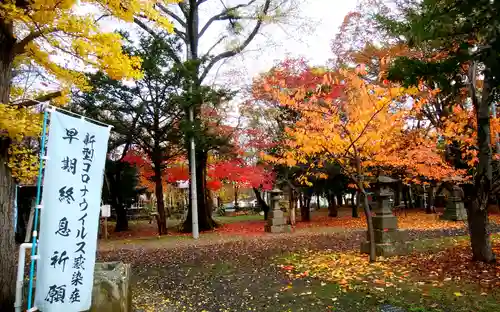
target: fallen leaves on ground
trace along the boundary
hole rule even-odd
[[[388,294],[381,289],[387,289],[386,278],[373,274],[373,285],[378,289],[376,294],[362,291],[362,298],[352,297],[352,301],[344,301],[346,297],[338,293],[338,287],[334,287],[335,297],[332,293],[331,283],[310,277],[319,274],[307,266],[298,271],[295,264],[289,263],[283,264],[289,266],[283,270],[276,265],[277,259],[287,254],[303,255],[305,249],[310,257],[328,253],[354,255],[359,258],[338,258],[345,268],[366,264],[367,255],[358,254],[359,246],[365,235],[363,231],[356,231],[344,233],[325,233],[305,231],[290,234],[264,235],[253,237],[243,237],[237,240],[224,242],[219,240],[223,235],[195,241],[190,239],[176,240],[150,240],[158,243],[146,248],[145,239],[133,245],[120,244],[120,241],[110,241],[110,248],[106,251],[100,249],[98,257],[99,261],[120,261],[132,264],[133,270],[132,279],[134,312],[169,312],[180,311],[199,312],[204,310],[213,312],[220,311],[257,311],[261,312],[292,311],[331,311],[333,305],[337,305],[347,312],[366,311],[356,305],[363,300],[370,300],[370,307],[375,309],[378,303],[378,294]],[[409,231],[410,240],[448,236],[465,235],[465,230],[455,230]],[[336,258],[330,256],[332,268]],[[290,278],[283,271],[294,274]],[[166,242],[177,242],[171,245]]]
[[[454,240],[454,246],[443,250],[414,253],[404,256],[385,258],[379,258],[377,263],[369,263],[367,256],[354,251],[341,253],[332,251],[325,251],[313,252],[307,251],[287,257],[285,263],[281,267],[290,278],[300,278],[304,272],[311,276],[324,280],[337,283],[346,290],[353,287],[368,286],[375,290],[383,292],[386,287],[418,286],[429,285],[439,287],[448,282],[464,282],[479,285],[482,289],[487,289],[500,286],[500,264],[487,264],[479,262],[472,262],[469,242],[465,240]],[[492,242],[495,253],[500,254],[500,238],[494,237]]]
[[[398,226],[402,229],[427,231],[430,230],[448,230],[465,229],[467,225],[465,221],[453,221],[441,220],[438,214],[427,214],[422,211],[409,211],[406,215],[403,213],[398,213]],[[293,228],[294,231],[316,228],[338,228],[345,231],[360,230],[366,229],[366,220],[363,215],[358,218],[353,218],[349,216],[333,217],[329,217],[325,215],[314,214],[310,222],[298,222]],[[263,220],[253,221],[247,221],[235,222],[222,224],[217,228],[211,231],[206,231],[203,233],[216,233],[220,235],[250,237],[254,236],[258,237],[266,234],[264,227],[267,222]],[[150,223],[147,221],[134,221],[129,224],[130,230],[125,232],[114,232],[110,226],[109,230],[111,239],[127,239],[149,237],[153,237],[157,236],[157,228],[155,222]],[[171,228],[166,236],[184,236],[188,237],[192,234],[178,232],[176,228]],[[490,214],[490,222],[500,224],[500,214]]]

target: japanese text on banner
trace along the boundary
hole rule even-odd
[[[41,213],[39,242],[36,286],[35,305],[44,312],[59,311],[80,311],[90,309],[98,229],[102,184],[110,128],[101,126],[57,112],[53,112],[50,119],[49,136],[42,194],[43,207]]]

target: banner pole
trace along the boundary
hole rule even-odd
[[[39,211],[41,207],[41,190],[42,178],[45,155],[46,127],[47,128],[48,111],[49,110],[45,109],[43,119],[42,133],[40,149],[39,164],[39,171],[37,181],[36,204],[35,210],[33,227],[31,256],[30,271],[29,279],[28,298],[27,306],[28,310],[32,308],[33,286],[34,275],[35,267],[35,262],[37,250],[37,238],[38,234],[37,232],[39,215]]]
[[[17,229],[18,211],[18,203],[17,205],[18,199],[18,194],[19,184],[16,184],[15,188],[14,205],[14,232],[17,233]]]

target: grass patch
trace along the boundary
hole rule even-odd
[[[258,214],[253,214],[251,215],[230,216],[218,216],[214,218],[217,221],[221,223],[234,223],[248,221],[264,221],[264,217]]]

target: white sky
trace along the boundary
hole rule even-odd
[[[286,23],[264,25],[261,32],[241,54],[219,63],[212,69],[205,82],[207,84],[225,84],[229,82],[235,87],[251,84],[253,77],[268,70],[276,63],[288,57],[303,57],[309,60],[314,65],[324,65],[332,57],[330,45],[346,14],[355,8],[358,0],[294,0],[300,5],[296,13],[298,17],[287,18]],[[228,8],[241,3],[247,3],[249,0],[209,0],[200,6],[200,30],[210,17],[221,12],[223,8],[221,4],[223,1]],[[199,51],[200,55],[207,51],[226,31],[227,21],[213,23],[201,39]],[[134,40],[138,39],[137,26],[120,22],[115,19],[103,19],[100,24],[104,31],[112,31],[119,28],[128,30]],[[81,4],[78,9],[79,13],[99,12],[94,7]],[[228,49],[230,43],[224,42],[211,53],[217,54]],[[175,4],[168,7],[180,16],[182,15]],[[251,29],[252,23],[246,32]]]
[[[305,29],[292,26],[268,25],[263,29],[263,35],[257,37],[242,55],[236,56],[222,66],[215,80],[216,83],[223,83],[228,80],[236,83],[234,77],[228,76],[226,72],[239,69],[241,75],[238,80],[238,84],[249,84],[253,77],[270,69],[275,63],[288,57],[303,57],[309,60],[314,65],[324,65],[332,56],[330,45],[346,14],[355,8],[357,0],[301,0],[300,13],[303,20],[295,21],[295,24],[306,23],[309,29]],[[265,44],[270,40],[276,44],[272,45]],[[213,76],[209,78],[214,80]]]
[[[290,19],[284,24],[267,24],[262,30],[262,34],[258,35],[242,53],[229,59],[224,62],[220,62],[211,70],[204,83],[229,86],[234,90],[238,90],[250,85],[253,78],[259,74],[267,71],[278,62],[284,60],[288,57],[302,57],[308,60],[313,65],[326,65],[328,60],[332,58],[331,43],[344,19],[346,14],[355,9],[357,0],[296,0],[301,3],[297,13],[300,17]],[[200,55],[208,50],[219,37],[221,33],[225,33],[225,24],[217,25],[214,22],[200,42]],[[234,126],[238,124],[240,116],[238,106],[246,95],[240,92],[232,102],[227,122]],[[215,5],[211,7],[200,8],[200,29],[207,19],[220,12],[222,8]],[[229,7],[241,2],[245,3],[249,0],[225,0]],[[217,54],[228,49],[222,44],[219,49],[214,49],[213,54]],[[216,2],[207,0],[207,4]]]
[[[216,64],[203,83],[208,84],[226,85],[236,90],[249,86],[255,76],[268,70],[276,63],[290,57],[303,57],[310,61],[312,65],[325,65],[332,56],[330,45],[346,14],[355,8],[358,0],[294,0],[300,4],[295,17],[289,18],[283,23],[265,25],[261,32],[241,54]],[[210,17],[222,11],[221,1],[225,2],[228,7],[241,3],[247,3],[249,0],[209,0],[200,6],[200,29]],[[218,39],[223,33],[227,33],[226,28],[227,22],[215,22],[209,29],[202,38],[200,42],[200,55],[207,51]],[[112,19],[100,21],[104,31],[112,31],[119,28],[128,30],[133,39],[137,39],[137,26],[124,23]],[[229,42],[224,42],[211,54],[217,54],[230,48]],[[80,13],[98,12],[93,8],[82,4],[78,9]],[[171,5],[170,8],[180,14],[176,5]],[[237,103],[242,98],[238,98],[233,102]],[[72,61],[73,66],[77,66],[77,62]],[[236,108],[234,113],[238,114]]]

